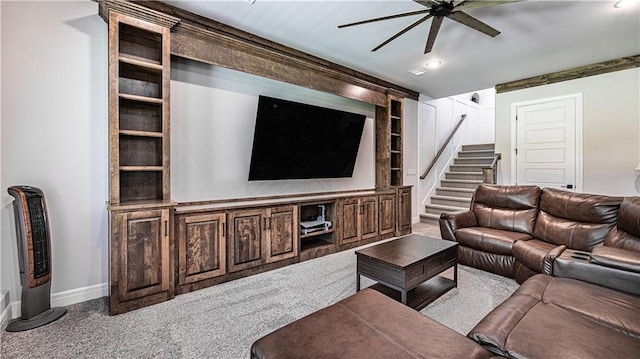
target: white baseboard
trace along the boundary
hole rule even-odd
[[[108,283],[102,283],[100,284],[54,293],[51,296],[51,307],[62,307],[106,296],[108,296]],[[9,312],[9,307],[12,315],[8,320],[19,318],[21,315],[21,301],[15,301],[10,304],[6,311]]]

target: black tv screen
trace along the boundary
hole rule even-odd
[[[332,178],[352,177],[366,117],[362,115],[274,98],[263,96],[259,96],[249,175],[249,181],[265,180]]]

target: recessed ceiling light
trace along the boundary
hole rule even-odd
[[[640,1],[638,0],[618,0],[614,5],[614,7],[619,8],[623,8],[632,6],[638,3]]]
[[[439,60],[432,60],[426,63],[426,67],[430,69],[434,69],[440,66],[443,63]]]
[[[411,73],[417,76],[423,75],[423,74],[427,72],[423,69],[421,68],[415,68],[411,70],[408,71]]]

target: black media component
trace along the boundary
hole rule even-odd
[[[249,181],[268,180],[333,178],[352,177],[366,119],[364,115],[262,96],[259,96],[249,176]]]

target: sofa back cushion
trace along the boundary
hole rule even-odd
[[[640,197],[626,197],[622,201],[618,215],[616,228],[613,229],[604,241],[604,245],[619,248],[632,250],[640,252]]]
[[[551,188],[543,188],[540,198],[540,210],[535,224],[534,237],[547,242],[559,245],[564,245],[572,249],[589,251],[603,242],[607,236],[615,226],[618,212],[622,198],[609,196],[570,192]]]
[[[482,184],[476,190],[472,202],[471,209],[476,215],[478,222],[478,226],[510,231],[532,234],[538,209],[538,204],[540,192],[540,188],[536,186],[512,186],[490,185]]]

